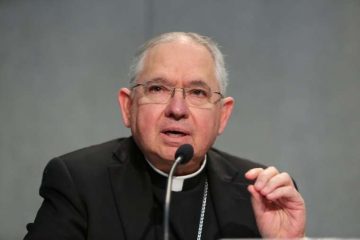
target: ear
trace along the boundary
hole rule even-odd
[[[222,100],[222,104],[220,120],[220,126],[218,131],[218,135],[222,134],[227,124],[232,112],[235,102],[235,100],[231,97],[227,97]]]
[[[121,88],[119,91],[118,96],[118,100],[120,107],[121,112],[124,125],[128,128],[130,127],[131,119],[131,107],[132,103],[131,96],[131,91],[127,88]]]

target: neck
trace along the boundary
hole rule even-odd
[[[178,165],[176,170],[174,174],[174,176],[180,177],[181,176],[192,175],[193,173],[200,172],[204,167],[206,163],[206,156],[200,161],[195,161],[191,160],[191,161],[184,165]],[[163,164],[158,164],[158,162],[151,161],[150,159],[146,159],[146,160],[154,170],[161,174],[165,176],[167,176],[172,166],[173,162],[166,161],[166,164],[162,165]]]

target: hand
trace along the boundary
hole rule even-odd
[[[291,178],[287,173],[281,173],[274,167],[269,167],[265,169],[257,168],[249,170],[245,175],[246,179],[254,181],[254,185],[249,185],[248,190],[252,195],[251,200],[258,228],[263,238],[301,238],[305,236],[305,230],[306,214],[305,203],[299,192],[297,191]]]

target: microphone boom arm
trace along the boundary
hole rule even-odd
[[[182,160],[182,158],[184,157],[181,156],[177,157],[173,165],[172,166],[168,176],[165,199],[164,216],[164,240],[168,240],[169,238],[169,222],[170,216],[169,218],[170,208],[170,202],[172,186],[172,181],[174,172],[177,166]]]

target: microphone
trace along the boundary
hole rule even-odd
[[[182,164],[185,164],[190,161],[193,156],[194,152],[192,145],[188,144],[182,144],[177,150],[175,154],[175,161],[179,161],[181,165]]]
[[[168,176],[166,191],[165,199],[164,214],[164,240],[168,240],[169,238],[169,223],[170,203],[171,195],[172,183],[173,175],[178,164],[185,164],[191,160],[193,156],[194,152],[192,145],[188,144],[182,144],[177,150],[175,154],[175,161],[172,166]]]

